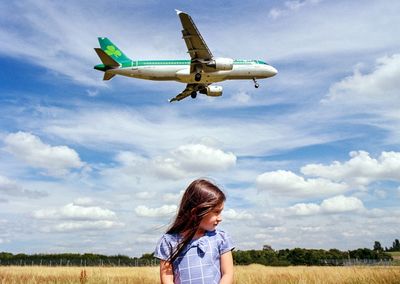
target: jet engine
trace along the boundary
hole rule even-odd
[[[207,66],[215,68],[217,70],[232,70],[233,68],[233,59],[229,58],[216,58],[207,63]]]
[[[200,93],[205,94],[208,96],[214,97],[221,96],[223,91],[223,87],[221,86],[207,86],[207,87],[201,90]]]

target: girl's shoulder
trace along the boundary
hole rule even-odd
[[[157,244],[154,255],[155,257],[163,260],[167,260],[171,254],[172,254],[173,250],[179,242],[181,237],[177,234],[168,234],[166,233],[162,235]]]
[[[207,237],[212,238],[217,240],[226,241],[232,241],[231,238],[231,236],[225,231],[220,229],[216,229],[213,231],[208,231],[206,234]]]
[[[177,243],[181,240],[181,236],[178,234],[172,234],[166,233],[162,235],[159,241],[160,242],[174,244],[172,243]]]
[[[220,229],[215,229],[217,230],[207,232],[206,235],[209,239],[210,241],[216,245],[218,249],[220,254],[222,254],[228,251],[233,250],[235,246],[229,234],[225,231]]]

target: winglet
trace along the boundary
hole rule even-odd
[[[182,11],[175,9],[176,13],[179,15],[180,13],[184,13]]]

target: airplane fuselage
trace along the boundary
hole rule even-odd
[[[216,82],[220,82],[225,80],[250,79],[259,79],[271,77],[277,74],[277,70],[273,67],[262,61],[256,60],[234,60],[233,65],[231,70],[213,70],[212,68],[203,71],[202,76],[200,81],[196,81],[193,73],[190,73],[191,60],[142,60],[138,61],[132,60],[129,62],[125,62],[121,64],[120,68],[111,69],[107,70],[107,68],[104,64],[100,64],[94,67],[98,70],[106,71],[111,74],[120,75],[135,78],[159,81],[175,81],[189,84],[194,83],[210,84]]]

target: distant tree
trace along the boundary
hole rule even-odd
[[[400,243],[398,239],[395,239],[395,241],[393,243],[392,249],[390,250],[395,251],[400,251]]]
[[[143,254],[140,258],[142,260],[153,260],[154,258],[154,253],[147,253]]]
[[[267,245],[263,245],[263,250],[269,251],[273,251],[273,250],[271,246],[266,244]]]
[[[383,251],[381,244],[379,241],[375,241],[374,243],[373,250],[376,251]]]

